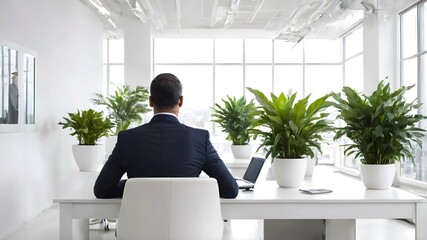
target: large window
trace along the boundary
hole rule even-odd
[[[344,85],[351,87],[359,91],[364,91],[363,80],[363,30],[360,26],[360,28],[352,32],[348,35],[343,38],[345,52],[344,50],[344,54]]]
[[[109,94],[113,94],[115,90],[117,85],[124,85],[124,43],[123,39],[105,39],[103,45],[104,51],[103,56],[104,72],[103,77],[104,75],[104,83],[105,83],[103,92]]]
[[[363,28],[359,25],[343,37],[343,45],[344,51],[343,58],[344,80],[344,85],[352,88],[360,92],[364,92],[363,77]],[[356,159],[352,156],[344,156],[343,152],[343,148],[338,146],[341,145],[346,144],[349,139],[341,138],[340,142],[334,143],[337,148],[341,148],[341,155],[340,159],[343,160],[341,164],[344,168],[359,170],[360,159]],[[338,124],[344,124],[341,120]]]
[[[427,28],[426,20],[427,14],[427,3],[423,1],[406,10],[400,14],[400,73],[401,85],[407,86],[416,84],[406,95],[406,100],[411,101],[416,99],[425,105],[420,109],[420,113],[427,115],[426,96],[426,91],[427,81],[425,72],[427,63],[426,58],[427,54],[427,36],[426,38]],[[425,137],[423,148],[412,148],[416,157],[414,165],[411,160],[407,159],[401,163],[400,180],[403,182],[409,182],[426,186],[427,180],[427,140]],[[427,128],[426,122],[422,122],[420,127]]]
[[[298,44],[269,39],[213,39],[157,38],[154,41],[153,73],[155,75],[165,72],[175,73],[183,83],[184,104],[181,110],[180,119],[183,123],[197,127],[208,129],[213,136],[222,136],[220,129],[211,122],[211,107],[227,95],[239,97],[244,95],[249,99],[254,98],[245,87],[258,89],[269,95],[270,92],[287,94],[291,90],[298,93],[298,99],[311,93],[311,100],[332,91],[340,91],[344,83],[343,76],[342,40],[322,40],[308,39]],[[337,147],[332,144],[326,146],[320,161],[326,163],[332,163],[340,157]],[[352,81],[356,85],[360,86],[364,79],[355,77]],[[348,68],[354,71],[361,71],[356,69],[360,64],[360,60]],[[359,50],[349,57],[349,61],[362,55]]]

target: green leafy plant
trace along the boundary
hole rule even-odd
[[[225,140],[231,140],[233,145],[246,145],[250,142],[251,135],[248,130],[253,127],[255,116],[259,113],[252,99],[248,104],[244,97],[239,98],[237,101],[235,97],[227,96],[226,100],[222,99],[223,105],[215,104],[215,107],[211,109],[215,112],[211,115],[215,118],[211,121],[218,123],[221,127],[223,132],[228,134]]]
[[[96,98],[92,99],[92,102],[97,105],[107,106],[106,107],[109,112],[108,117],[116,124],[115,130],[111,135],[118,135],[119,132],[128,129],[131,123],[135,122],[142,121],[141,115],[149,111],[150,111],[146,102],[148,98],[149,93],[147,88],[141,86],[137,86],[134,90],[129,86],[125,85],[123,86],[118,86],[117,89],[113,95],[104,96],[103,94],[97,93]]]
[[[71,136],[76,136],[80,145],[95,145],[100,138],[104,136],[108,136],[108,133],[114,125],[108,118],[103,118],[103,112],[98,112],[91,109],[81,111],[77,110],[77,113],[68,113],[68,117],[62,117],[66,121],[57,123],[62,126],[63,129],[68,128],[72,129]]]
[[[344,136],[348,137],[352,142],[344,145],[345,149],[344,153],[347,155],[355,154],[355,158],[360,158],[361,162],[365,164],[391,164],[405,156],[414,159],[410,149],[405,148],[405,145],[412,147],[412,142],[421,146],[421,139],[425,130],[415,127],[418,122],[426,117],[419,114],[410,113],[422,106],[415,100],[407,104],[404,97],[405,93],[414,86],[400,88],[395,91],[391,90],[389,83],[385,84],[387,78],[378,84],[377,89],[369,96],[359,93],[355,90],[349,87],[344,87],[342,91],[343,98],[339,92],[332,95],[336,102],[334,106],[338,109],[339,113],[338,118],[343,120],[346,125],[337,130],[334,140],[338,139]]]
[[[261,128],[252,129],[256,137],[260,136],[264,139],[259,148],[265,147],[267,151],[266,158],[271,155],[273,159],[277,157],[282,158],[300,158],[309,156],[314,158],[314,148],[321,152],[321,144],[324,140],[322,133],[332,130],[332,121],[328,119],[329,113],[323,111],[333,104],[327,101],[329,94],[319,98],[310,104],[308,102],[310,95],[296,102],[296,93],[290,93],[286,97],[282,92],[278,97],[271,92],[271,101],[261,92],[254,89],[248,88],[249,91],[254,94],[263,111],[256,122],[256,126]]]

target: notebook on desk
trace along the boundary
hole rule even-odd
[[[264,158],[256,157],[252,157],[250,162],[243,176],[243,178],[239,178],[235,177],[236,181],[239,185],[239,189],[243,189],[248,190],[254,187],[256,181],[262,168],[265,161],[265,159]]]

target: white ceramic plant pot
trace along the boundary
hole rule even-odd
[[[246,145],[231,145],[231,149],[234,157],[237,158],[247,159],[251,157],[252,153],[252,146],[248,144]]]
[[[382,190],[389,189],[391,186],[395,176],[396,170],[395,164],[374,165],[368,164],[360,164],[361,177],[363,182],[366,188],[371,189]]]
[[[111,135],[113,136],[109,136],[105,138],[105,150],[106,160],[110,154],[111,154],[114,148],[117,141],[117,136],[115,135]]]
[[[307,160],[305,175],[305,177],[312,177],[316,164],[317,159],[316,157],[310,158],[312,157],[308,157]]]
[[[103,145],[73,145],[72,147],[73,155],[77,165],[81,172],[82,171],[97,171],[104,159],[105,155],[105,146]]]
[[[306,170],[307,158],[285,159],[279,158],[275,158],[273,164],[274,175],[277,183],[280,187],[289,188],[298,188],[302,184],[305,174]]]

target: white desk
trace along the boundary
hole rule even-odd
[[[257,182],[254,192],[240,192],[236,199],[221,199],[222,215],[225,219],[376,219],[380,218],[389,219],[412,218],[417,222],[416,233],[416,240],[427,240],[427,200],[418,196],[399,189],[393,188],[389,190],[367,190],[360,181],[354,180],[338,173],[320,174],[318,170],[311,179],[306,180],[301,188],[327,188],[332,189],[334,193],[319,195],[308,195],[300,193],[297,189],[291,189],[279,188],[274,181]],[[73,183],[67,194],[54,199],[54,203],[60,203],[60,240],[73,239],[73,219],[106,218],[118,218],[121,199],[96,199],[92,194],[93,183],[86,181]]]

